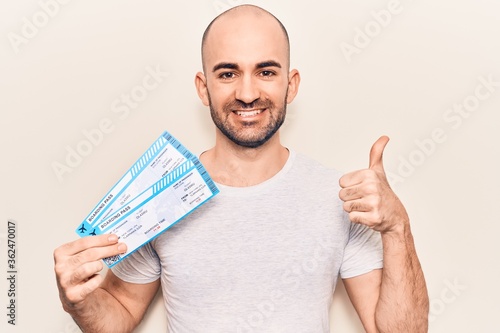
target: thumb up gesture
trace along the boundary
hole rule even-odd
[[[382,233],[397,232],[402,232],[409,220],[406,210],[396,195],[391,189],[387,180],[383,164],[383,152],[389,140],[388,136],[381,136],[373,145],[370,152],[369,163],[368,169],[359,170],[346,174],[340,178],[340,183],[341,189],[339,195],[340,199],[344,201],[343,207],[345,211],[349,213],[349,217],[352,222],[364,224],[373,229]]]

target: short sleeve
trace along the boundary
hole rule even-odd
[[[371,229],[364,225],[353,223],[349,220],[347,213],[345,217],[350,224],[349,237],[346,247],[345,246],[343,261],[340,270],[340,274],[341,278],[349,278],[361,275],[369,272],[375,269],[379,269],[383,267],[383,251],[380,233]]]
[[[148,243],[137,250],[115,266],[111,268],[115,275],[124,281],[131,283],[146,284],[155,281],[160,277],[161,271],[161,266],[159,258],[151,243]]]

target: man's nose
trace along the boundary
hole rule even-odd
[[[257,84],[253,79],[252,76],[248,75],[243,77],[240,81],[237,87],[235,94],[236,94],[235,98],[247,104],[250,104],[256,100],[260,97],[260,93]]]

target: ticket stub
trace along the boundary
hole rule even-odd
[[[176,223],[219,192],[216,186],[199,160],[172,136],[168,132],[164,132],[102,199],[83,221],[76,231],[81,237],[92,235],[108,234],[112,233],[117,235],[120,241],[126,243],[128,248],[127,252],[121,255],[104,259],[105,264],[111,267]]]

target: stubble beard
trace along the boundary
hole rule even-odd
[[[280,109],[275,109],[275,104],[269,99],[264,100],[258,99],[249,104],[236,100],[226,103],[223,107],[221,112],[218,112],[213,106],[209,93],[208,92],[209,105],[212,119],[217,128],[232,142],[239,146],[247,148],[256,148],[260,147],[273,137],[285,121],[287,104],[285,99],[283,105]],[[238,133],[238,129],[227,120],[234,109],[242,110],[251,108],[260,109],[266,109],[266,112],[269,112],[270,122],[262,128],[255,128],[253,135],[245,135]],[[249,122],[244,124],[245,127],[251,127],[256,125],[256,122]],[[273,114],[271,110],[278,111]]]

